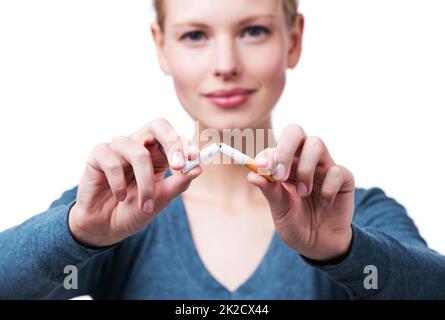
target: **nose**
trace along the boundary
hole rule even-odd
[[[236,77],[240,74],[241,68],[238,57],[235,43],[229,36],[225,36],[220,38],[217,42],[216,47],[216,56],[214,62],[214,75],[219,78],[226,80]]]

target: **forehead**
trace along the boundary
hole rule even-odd
[[[198,21],[204,23],[211,24],[227,22],[233,22],[257,16],[271,16],[277,18],[284,17],[283,0],[163,0],[166,12],[166,18],[165,23],[174,25],[187,23],[191,21]]]

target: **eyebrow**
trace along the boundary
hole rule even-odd
[[[270,19],[274,19],[276,15],[268,14],[266,15],[258,15],[252,16],[245,18],[238,23],[238,25],[242,25],[246,24],[255,20],[266,18]],[[204,28],[208,27],[208,25],[204,23],[195,21],[191,21],[185,22],[181,22],[173,25],[172,27],[174,28],[187,26],[191,26],[200,28]]]

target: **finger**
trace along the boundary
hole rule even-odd
[[[335,164],[329,154],[327,147],[321,139],[317,137],[311,136],[306,139],[299,157],[296,171],[297,189],[297,193],[302,197],[310,195],[313,189],[314,179],[321,185],[321,184],[328,169]]]
[[[299,152],[307,136],[303,129],[299,126],[294,124],[290,124],[285,128],[280,136],[275,152],[275,162],[274,179],[277,181],[285,181],[289,178],[290,171],[294,158]]]
[[[279,182],[271,183],[265,178],[256,174],[253,172],[249,172],[247,177],[248,181],[259,187],[268,202],[273,216],[276,221],[280,221],[285,214],[289,211],[290,203],[289,195]]]
[[[258,174],[261,175],[271,174],[271,172],[273,172],[275,164],[274,163],[274,157],[275,149],[273,148],[267,148],[260,152],[255,158],[255,163],[258,169]]]
[[[168,160],[170,167],[175,170],[180,170],[185,164],[184,154],[183,153],[181,139],[168,121],[164,119],[156,119],[131,135],[130,138],[140,142],[145,146],[159,142]]]
[[[127,137],[119,136],[114,138],[110,144],[109,143],[111,150],[120,155],[132,166],[137,186],[139,200],[138,205],[141,210],[147,213],[151,212],[153,207],[153,203],[152,199],[155,191],[154,174],[152,162],[149,150],[139,143]]]
[[[181,139],[183,147],[183,153],[185,157],[186,160],[193,160],[197,158],[198,157],[200,152],[198,148],[189,140],[181,137]]]
[[[93,150],[86,164],[89,165],[95,169],[103,172],[106,177],[111,190],[113,194],[118,201],[124,201],[126,197],[127,193],[127,185],[124,168],[124,164],[121,160],[109,147],[107,143],[103,143],[96,146]]]
[[[171,176],[157,183],[155,195],[155,207],[157,212],[158,212],[168,205],[172,199],[176,197],[185,191],[189,186],[192,180],[199,176],[202,172],[202,168],[199,166],[194,168],[185,174],[177,171],[173,171]]]
[[[349,192],[355,188],[355,184],[353,175],[349,170],[342,166],[338,165],[334,165],[329,168],[327,172],[320,191],[320,204],[325,208],[329,208],[335,200],[338,193],[341,192]]]

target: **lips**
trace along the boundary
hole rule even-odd
[[[255,90],[243,88],[234,88],[232,89],[227,89],[215,91],[204,95],[212,104],[218,107],[223,108],[233,108],[241,105],[245,103],[255,91]]]

